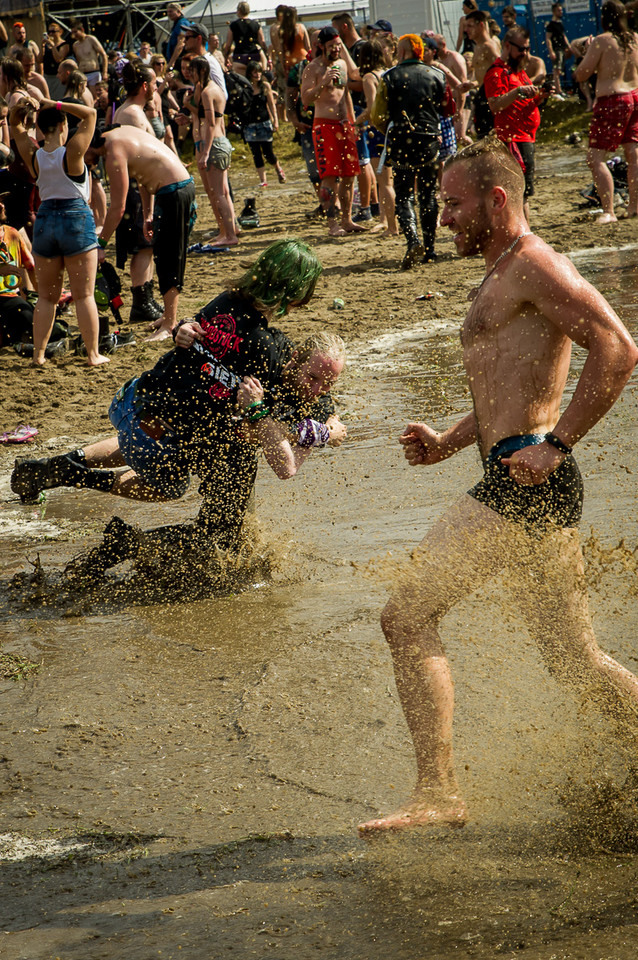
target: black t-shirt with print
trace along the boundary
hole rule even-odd
[[[266,388],[279,377],[280,365],[272,333],[268,330],[266,319],[247,300],[233,293],[223,293],[204,307],[195,317],[206,333],[201,344],[197,342],[189,349],[176,348],[163,356],[153,368],[140,376],[136,394],[136,406],[139,414],[162,418],[183,441],[209,442],[212,435],[228,429],[232,424],[232,416],[238,386],[244,376],[252,375],[258,378]]]

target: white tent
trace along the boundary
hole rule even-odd
[[[297,9],[299,18],[306,27],[321,26],[328,24],[332,15],[339,12],[350,12],[355,22],[369,22],[369,0],[334,0],[326,2],[319,0],[294,0],[294,5]],[[203,21],[206,26],[215,28],[217,32],[223,31],[227,24],[236,18],[237,0],[197,0],[184,8],[184,15],[190,19],[198,22]],[[251,5],[250,17],[264,24],[269,24],[275,21],[276,0],[272,0],[267,6],[263,6],[263,0],[256,0]]]

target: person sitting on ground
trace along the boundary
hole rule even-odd
[[[65,270],[68,275],[79,328],[87,353],[88,365],[95,366],[108,362],[108,358],[98,353],[99,319],[94,297],[98,244],[93,217],[88,204],[90,193],[90,179],[84,158],[95,129],[96,110],[80,103],[55,103],[43,99],[38,112],[37,124],[44,137],[43,146],[38,149],[29,136],[24,123],[26,113],[35,106],[29,101],[19,102],[12,110],[10,120],[14,138],[25,165],[36,179],[41,201],[35,221],[33,249],[39,297],[34,312],[33,334],[34,342],[33,365],[45,364],[45,351],[54,322]],[[67,113],[74,115],[80,122],[73,137],[68,139]]]
[[[638,36],[628,28],[624,5],[616,0],[607,0],[602,7],[601,18],[602,34],[598,35],[588,47],[584,57],[574,74],[575,80],[581,84],[597,73],[596,96],[589,138],[589,149],[587,158],[601,202],[603,212],[596,222],[603,224],[615,222],[613,179],[605,161],[607,153],[617,150],[622,144],[628,167],[629,202],[627,216],[638,217]]]
[[[176,331],[176,348],[163,356],[152,369],[125,384],[116,395],[108,412],[117,436],[71,453],[41,460],[17,460],[10,484],[26,503],[35,500],[41,490],[61,486],[84,487],[139,501],[164,502],[181,498],[188,487],[191,473],[198,475],[203,502],[196,522],[200,533],[221,549],[236,549],[256,475],[259,447],[278,479],[293,478],[315,447],[340,444],[347,434],[326,395],[343,370],[345,359],[344,341],[332,334],[316,334],[298,348],[271,327],[269,322],[310,301],[322,268],[312,250],[299,239],[279,240],[267,248],[228,292],[222,293]]]

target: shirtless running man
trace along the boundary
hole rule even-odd
[[[167,338],[176,324],[179,293],[182,287],[185,269],[188,237],[195,198],[194,181],[177,156],[153,135],[132,126],[123,126],[104,133],[86,153],[87,163],[95,163],[100,156],[105,157],[105,166],[110,185],[110,203],[99,241],[103,251],[124,214],[130,179],[136,179],[142,201],[145,238],[154,242],[153,253],[159,286],[164,302],[164,316],[155,322],[156,332],[150,339],[155,340]]]
[[[334,27],[324,27],[318,35],[318,55],[303,72],[301,87],[301,99],[305,108],[314,107],[313,137],[318,170],[321,179],[319,195],[322,207],[328,219],[330,236],[343,236],[348,233],[364,231],[364,227],[352,221],[353,179],[360,171],[356,142],[359,135],[354,123],[354,111],[347,85],[347,81],[360,81],[359,72]],[[335,202],[338,195],[341,218]]]
[[[629,193],[628,217],[638,217],[638,37],[628,27],[624,5],[616,0],[609,0],[602,6],[601,23],[604,32],[596,37],[588,46],[583,59],[574,72],[575,79],[581,84],[597,73],[596,94],[589,137],[589,149],[587,158],[601,202],[603,212],[596,222],[603,224],[615,222],[613,177],[605,161],[607,153],[614,151],[622,144],[626,159]]]
[[[95,36],[86,34],[84,24],[80,21],[74,21],[71,25],[72,44],[73,54],[78,63],[78,67],[86,76],[89,89],[102,80],[108,80],[108,59],[103,47]]]
[[[475,79],[478,87],[474,102],[474,125],[479,138],[485,137],[494,128],[494,118],[488,103],[483,84],[485,76],[489,68],[500,55],[500,44],[496,38],[491,37],[489,29],[489,14],[481,10],[475,10],[465,15],[465,23],[468,35],[475,44],[473,54],[473,66]]]
[[[583,484],[570,448],[614,405],[638,360],[636,344],[604,298],[578,274],[572,263],[531,233],[523,212],[524,179],[520,167],[504,146],[483,140],[460,152],[445,164],[441,193],[445,205],[440,224],[451,228],[460,256],[484,255],[486,275],[476,290],[461,335],[474,411],[440,435],[425,423],[409,423],[401,439],[410,465],[434,465],[477,442],[484,464],[484,478],[445,513],[425,537],[408,572],[382,614],[382,626],[391,650],[398,692],[416,752],[417,782],[410,800],[396,812],[359,826],[363,835],[435,824],[462,826],[468,817],[454,770],[452,750],[453,682],[437,628],[441,619],[459,601],[506,568],[521,584],[512,599],[554,678],[573,685],[583,701],[591,701],[626,727],[638,728],[638,679],[598,648],[590,621],[578,532]],[[590,351],[572,399],[561,415],[560,406],[570,364],[572,341]]]

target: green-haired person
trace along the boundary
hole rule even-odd
[[[335,413],[329,391],[343,370],[346,351],[342,340],[333,334],[317,333],[296,348],[286,336],[269,325],[270,321],[311,300],[322,267],[312,250],[299,239],[287,239],[271,244],[233,287],[210,302],[192,319],[182,321],[174,331],[176,348],[164,355],[153,368],[128,382],[117,392],[108,413],[118,435],[68,454],[37,460],[17,460],[11,479],[12,488],[26,503],[36,500],[41,490],[61,486],[89,488],[136,500],[169,502],[185,494],[192,472],[199,477],[203,502],[197,523],[221,549],[236,546],[256,474],[258,449],[262,447],[267,461],[279,479],[292,478],[315,447],[341,444],[347,432]]]

